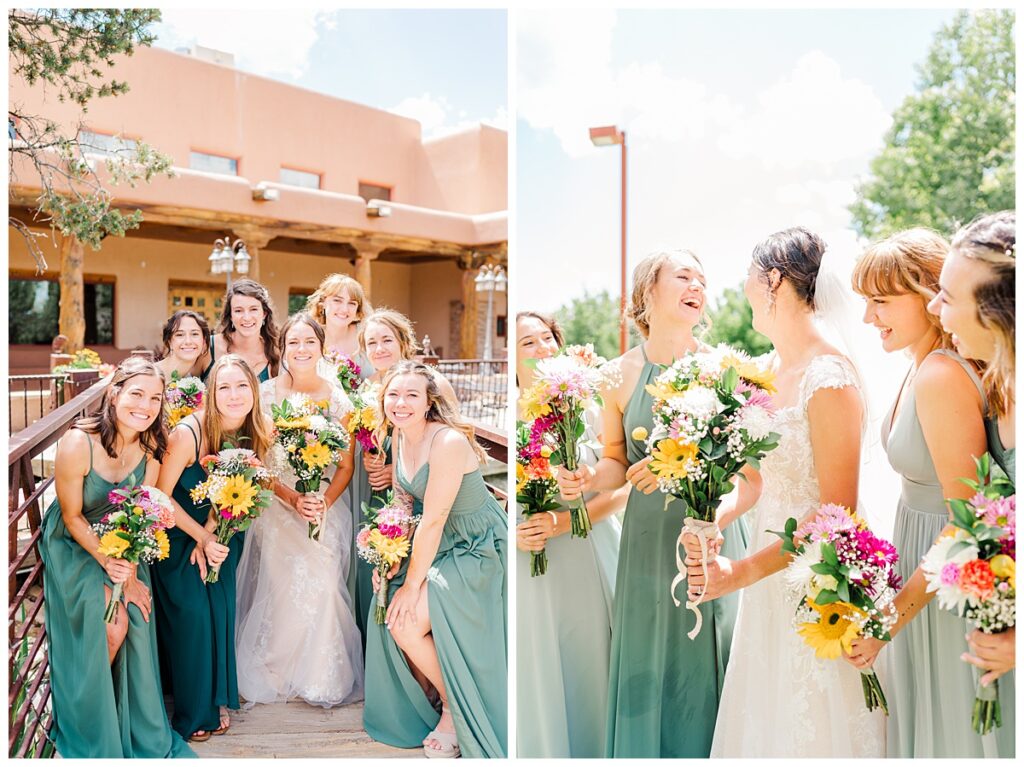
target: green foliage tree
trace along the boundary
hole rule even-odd
[[[1015,85],[1014,10],[961,11],[937,33],[925,62],[918,66],[917,90],[896,109],[882,152],[871,162],[869,177],[858,186],[856,201],[850,207],[855,229],[860,235],[875,239],[912,226],[928,226],[948,235],[979,214],[1015,207]]]
[[[583,344],[592,343],[597,354],[609,359],[619,356],[619,325],[620,309],[618,297],[612,297],[607,290],[595,294],[584,293],[582,297],[573,298],[570,303],[557,310],[556,315],[565,332],[566,344]],[[641,339],[635,327],[630,323],[627,343],[630,348],[638,344]]]
[[[742,349],[755,356],[768,352],[773,348],[769,339],[752,328],[752,311],[741,287],[725,288],[722,295],[708,312],[711,327],[702,340],[713,346],[722,343]]]
[[[27,160],[33,172],[31,181],[42,186],[37,205],[42,218],[65,236],[72,236],[98,250],[103,238],[110,235],[122,236],[126,230],[138,227],[143,217],[140,211],[125,212],[111,206],[111,196],[95,170],[98,161],[104,164],[112,184],[148,181],[158,174],[171,175],[171,159],[142,142],[91,155],[81,136],[82,122],[72,131],[43,116],[28,113],[21,104],[9,104],[9,135],[10,185],[18,183],[16,159]],[[161,18],[158,9],[37,9],[8,11],[11,77],[22,78],[27,84],[55,90],[58,100],[75,102],[85,114],[91,99],[121,95],[128,90],[128,83],[107,77],[117,55],[131,55],[137,46],[150,46],[155,37],[148,29]],[[9,224],[23,233],[41,271],[46,264],[25,222],[10,217]]]

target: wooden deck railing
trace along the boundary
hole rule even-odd
[[[38,547],[44,496],[53,484],[52,460],[47,462],[43,453],[53,447],[76,419],[97,409],[108,382],[105,378],[9,439],[9,521],[8,532],[9,554],[9,757],[52,756],[54,750],[48,734],[52,723],[48,661],[43,620],[42,565]]]
[[[508,462],[508,436],[503,432],[478,422],[474,422],[477,440],[484,448],[493,460],[507,466]],[[501,501],[503,506],[507,506],[508,494],[504,483],[500,486],[492,482],[487,482],[487,486],[495,497]]]

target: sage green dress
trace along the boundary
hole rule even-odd
[[[968,648],[965,637],[973,628],[966,620],[932,601],[892,640],[888,663],[889,672],[885,690],[891,707],[888,722],[888,757],[1011,757],[1014,753],[1014,675],[1005,675],[999,681],[1004,726],[983,737],[971,730],[972,706],[975,698],[977,673],[959,658]],[[882,440],[892,466],[901,475],[902,489],[896,515],[893,541],[899,556],[899,572],[905,582],[911,576],[950,519],[947,505],[918,419],[913,386],[907,386],[899,412],[893,419],[894,404],[882,426]],[[969,363],[953,351],[938,350],[931,353],[948,356],[960,364],[985,398],[982,383]]]
[[[234,632],[236,603],[235,574],[244,541],[244,533],[235,534],[229,543],[229,555],[221,566],[218,581],[207,585],[200,575],[198,567],[189,561],[196,542],[176,526],[167,531],[170,544],[169,558],[152,565],[157,616],[157,631],[164,686],[169,689],[174,701],[171,723],[175,730],[186,738],[198,730],[212,731],[219,727],[219,705],[238,710],[239,703],[236,673]],[[210,506],[208,500],[197,506],[192,501],[188,492],[208,477],[199,463],[199,438],[186,421],[181,426],[191,431],[196,445],[196,461],[184,470],[172,493],[175,501],[201,526],[206,523]]]
[[[686,636],[696,623],[692,612],[673,603],[669,586],[677,573],[675,547],[684,517],[676,500],[665,509],[665,495],[657,491],[647,496],[633,488],[625,510],[619,554],[612,634],[606,756],[642,758],[674,757],[705,758],[709,757],[740,595],[734,594],[702,604],[703,628],[693,641]],[[660,374],[662,368],[648,361],[644,352],[644,367],[622,417],[630,465],[646,457],[643,443],[628,437],[638,427],[653,430],[652,397],[644,388]],[[747,543],[746,524],[741,518],[726,528],[721,554],[733,560],[743,558]],[[678,587],[678,598],[685,601],[685,583]]]
[[[614,581],[621,526],[614,516],[595,523],[587,539],[572,538],[568,533],[548,540],[545,548],[549,562],[546,575],[530,577],[530,553],[517,550],[517,691],[517,756],[527,758],[601,758],[604,754],[607,715],[609,658]],[[599,413],[588,412],[581,461],[593,466],[599,458],[596,423]],[[517,524],[524,520],[517,504]]]
[[[45,626],[48,640],[54,723],[52,734],[61,758],[140,758],[196,757],[190,748],[169,725],[161,689],[156,630],[159,617],[152,613],[147,624],[137,607],[128,607],[129,627],[125,641],[111,665],[108,661],[104,585],[113,586],[102,567],[73,538],[65,526],[58,499],[44,512],[39,548],[45,567],[44,574]],[[128,486],[130,477],[141,483],[146,473],[145,457],[121,482],[109,483],[93,470],[90,439],[90,469],[83,482],[82,515],[92,525],[114,509],[107,498],[111,490]],[[141,563],[136,570],[140,581],[150,587],[149,566]]]
[[[1004,448],[1003,444],[999,435],[998,420],[994,417],[985,420],[988,450],[994,462],[1015,486],[1015,448]]]
[[[429,609],[433,637],[462,755],[468,757],[504,758],[507,750],[507,517],[487,488],[479,468],[464,475],[443,530],[441,541],[427,577]],[[368,623],[364,724],[367,733],[374,739],[400,748],[419,748],[441,718],[411,674],[405,657],[384,625]],[[424,464],[411,480],[403,476],[400,459],[396,454],[395,475],[396,483],[422,503],[428,482],[429,464]],[[407,557],[390,586],[391,595],[403,583],[409,561]]]

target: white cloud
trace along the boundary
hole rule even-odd
[[[404,98],[398,105],[391,107],[388,111],[420,122],[424,139],[437,138],[475,127],[482,122],[507,131],[507,109],[503,106],[498,107],[493,116],[479,120],[466,119],[467,111],[459,110],[457,114],[444,96],[434,97],[428,92],[420,96]]]
[[[328,30],[336,26],[335,12],[297,7],[279,11],[250,9],[208,10],[167,8],[162,11],[162,21],[156,28],[159,45],[170,48],[189,47],[196,44],[233,54],[236,65],[245,70],[267,76],[301,77],[307,69],[310,51],[318,39],[321,28]]]

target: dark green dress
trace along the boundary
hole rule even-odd
[[[112,585],[104,570],[70,535],[63,520],[58,499],[44,513],[39,547],[44,564],[45,627],[49,643],[54,724],[52,733],[59,755],[65,758],[138,758],[196,757],[190,748],[169,725],[162,695],[157,652],[156,613],[146,623],[137,607],[128,608],[129,626],[127,636],[113,663],[109,665],[106,634],[104,585]],[[128,486],[129,477],[141,482],[145,477],[146,458],[122,482],[110,483],[98,475],[92,467],[92,443],[90,439],[90,472],[84,477],[82,515],[92,525],[114,509],[107,496],[115,488]],[[139,580],[150,587],[150,566],[141,563],[136,570]]]
[[[200,376],[201,380],[206,383],[215,361],[215,353],[213,336],[210,337],[210,351],[211,359],[210,363]],[[271,378],[269,362],[257,376],[258,383],[262,383],[267,381]]]
[[[429,610],[434,641],[462,755],[468,757],[505,758],[507,751],[507,517],[486,487],[480,469],[465,474],[444,526],[441,542],[427,577]],[[373,739],[401,748],[418,748],[440,718],[411,674],[405,657],[384,625],[368,624],[364,726]],[[395,466],[396,482],[421,503],[428,484],[429,464],[425,464],[410,481],[403,476],[399,459]],[[409,559],[405,559],[391,586],[392,595],[403,582]]]
[[[676,574],[675,547],[684,517],[675,500],[665,510],[665,495],[659,492],[646,495],[633,488],[627,501],[620,544],[613,615],[606,756],[646,758],[673,757],[705,758],[709,756],[739,600],[739,593],[702,604],[703,628],[692,642],[687,636],[696,619],[684,605],[674,606],[669,587]],[[630,465],[646,457],[643,444],[629,437],[637,427],[653,430],[652,397],[644,388],[660,374],[662,368],[648,361],[644,352],[644,366],[622,418]],[[744,557],[747,541],[745,522],[741,518],[725,529],[722,555],[734,560]],[[677,597],[685,600],[685,584],[678,586]]]
[[[363,446],[356,444],[354,474],[349,486],[349,502],[353,518],[353,529],[351,563],[347,582],[353,601],[356,622],[359,628],[365,657],[366,629],[371,602],[373,598],[372,577],[374,567],[358,556],[355,539],[365,520],[362,504],[379,505],[388,492],[388,488],[377,491],[372,490],[362,459]],[[383,450],[386,464],[391,465],[390,437],[385,437]]]
[[[171,725],[186,738],[198,730],[212,731],[219,727],[219,706],[239,709],[235,657],[235,573],[243,545],[244,533],[236,534],[229,543],[229,555],[221,566],[218,582],[207,585],[200,576],[198,567],[188,562],[196,542],[177,527],[167,531],[170,542],[170,557],[153,565],[154,590],[158,617],[157,631],[164,686],[169,688],[175,702]],[[189,423],[182,423],[191,432],[196,445],[196,461],[184,469],[172,494],[175,501],[200,525],[205,524],[210,506],[208,500],[198,507],[190,500],[189,491],[208,477],[199,463],[199,440]]]

